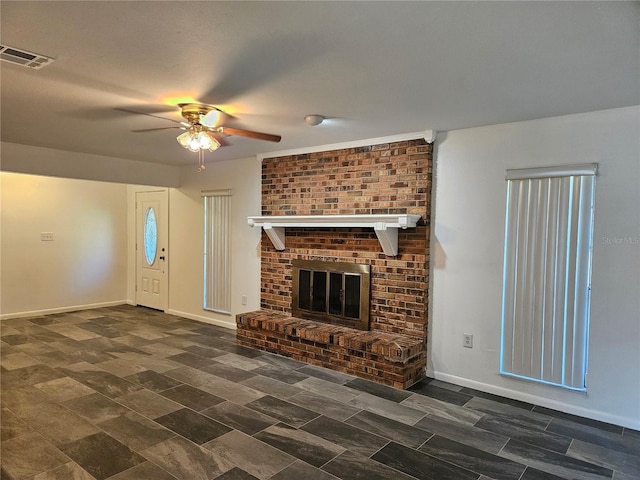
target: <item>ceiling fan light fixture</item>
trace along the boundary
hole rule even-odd
[[[193,152],[197,152],[204,150],[215,151],[221,146],[220,142],[207,131],[193,127],[187,131],[179,135],[176,140],[184,148]]]
[[[199,132],[197,135],[197,141],[200,149],[210,149],[212,143],[211,139],[207,134],[203,132]]]
[[[209,132],[205,132],[204,135],[206,136],[209,141],[209,146],[206,148],[210,151],[214,151],[218,149],[221,145],[221,143]]]
[[[185,131],[177,137],[177,141],[182,147],[187,148],[188,143],[191,138],[191,132],[189,131]]]
[[[201,146],[197,137],[196,136],[192,136],[189,141],[187,147],[187,149],[193,152],[197,152],[201,150]]]

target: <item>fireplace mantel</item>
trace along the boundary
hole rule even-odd
[[[398,253],[398,229],[414,228],[422,216],[409,214],[364,214],[362,215],[288,215],[256,216],[248,217],[248,225],[262,227],[277,250],[285,250],[285,228],[289,227],[306,228],[352,228],[356,227],[365,228],[373,228],[376,234],[385,255],[395,257]]]

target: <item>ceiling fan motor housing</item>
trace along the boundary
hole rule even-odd
[[[200,124],[201,117],[212,111],[221,111],[218,109],[210,105],[201,104],[197,104],[181,104],[181,113],[184,118],[192,125]]]

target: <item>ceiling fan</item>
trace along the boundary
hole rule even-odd
[[[214,151],[221,146],[227,146],[223,136],[238,136],[278,143],[282,136],[272,134],[224,126],[220,124],[223,118],[230,116],[216,107],[211,105],[198,103],[184,103],[179,105],[184,122],[162,117],[158,117],[180,124],[180,126],[165,127],[136,130],[132,132],[146,132],[170,129],[180,129],[185,131],[177,136],[177,142],[186,149],[199,154],[199,172],[205,168],[203,157],[204,150]],[[156,115],[144,114],[152,117]]]

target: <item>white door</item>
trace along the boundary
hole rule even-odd
[[[168,202],[168,190],[148,192],[136,192],[136,304],[164,311],[168,308]]]

